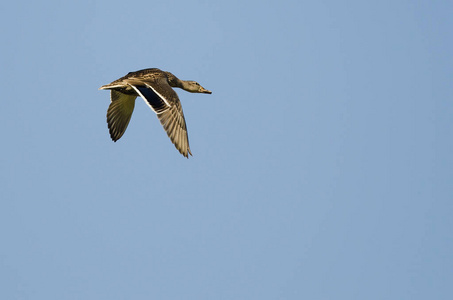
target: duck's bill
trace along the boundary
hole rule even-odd
[[[203,93],[212,94],[212,92],[206,89],[202,88],[201,92]]]

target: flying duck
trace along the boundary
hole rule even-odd
[[[211,94],[212,92],[204,88],[198,83],[194,81],[187,81],[179,79],[171,73],[155,68],[151,68],[129,73],[125,76],[106,85],[100,86],[100,90],[111,90],[111,102],[107,111],[107,121],[111,139],[115,142],[120,139],[126,130],[132,115],[134,109],[136,96],[140,96],[145,101],[156,114],[167,134],[177,149],[183,156],[188,158],[188,154],[192,155],[189,145],[187,129],[185,120],[181,104],[177,94],[172,87],[177,87],[193,93],[202,93]]]

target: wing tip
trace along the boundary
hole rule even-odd
[[[189,153],[191,157],[192,156],[193,156],[191,152],[190,148],[188,148],[184,151],[183,149],[178,149],[177,147],[177,149],[182,155],[188,159],[189,159]],[[176,145],[175,146],[176,148]]]

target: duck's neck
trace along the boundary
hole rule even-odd
[[[196,92],[197,90],[195,86],[194,87],[193,82],[189,81],[181,80],[177,78],[174,78],[170,83],[171,86],[173,87],[177,87],[189,92]]]
[[[171,87],[175,87],[182,88],[183,90],[183,85],[182,80],[179,79],[175,76],[169,72],[166,72],[168,82]]]
[[[194,84],[194,81],[187,81],[178,79],[177,77],[172,74],[168,72],[167,71],[167,76],[168,82],[171,87],[177,87],[189,92],[193,93],[197,93],[201,91],[199,91],[199,86],[198,84]]]
[[[192,84],[187,81],[177,79],[179,80],[179,84],[178,87],[190,92],[193,92],[194,88]]]

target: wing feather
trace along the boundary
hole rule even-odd
[[[182,109],[180,105],[175,105],[167,110],[157,115],[168,136],[172,142],[178,150],[183,156],[188,157],[188,154],[192,155],[189,145],[188,136],[186,125]]]
[[[183,156],[188,157],[188,154],[192,155],[189,145],[187,129],[182,107],[178,97],[176,93],[167,82],[157,81],[146,82],[146,86],[139,86],[131,85],[157,115],[163,127],[171,141]]]
[[[107,121],[110,134],[112,140],[116,142],[119,138],[120,139],[126,130],[131,118],[134,109],[136,96],[122,93],[115,90],[111,90],[111,103],[107,111]]]

